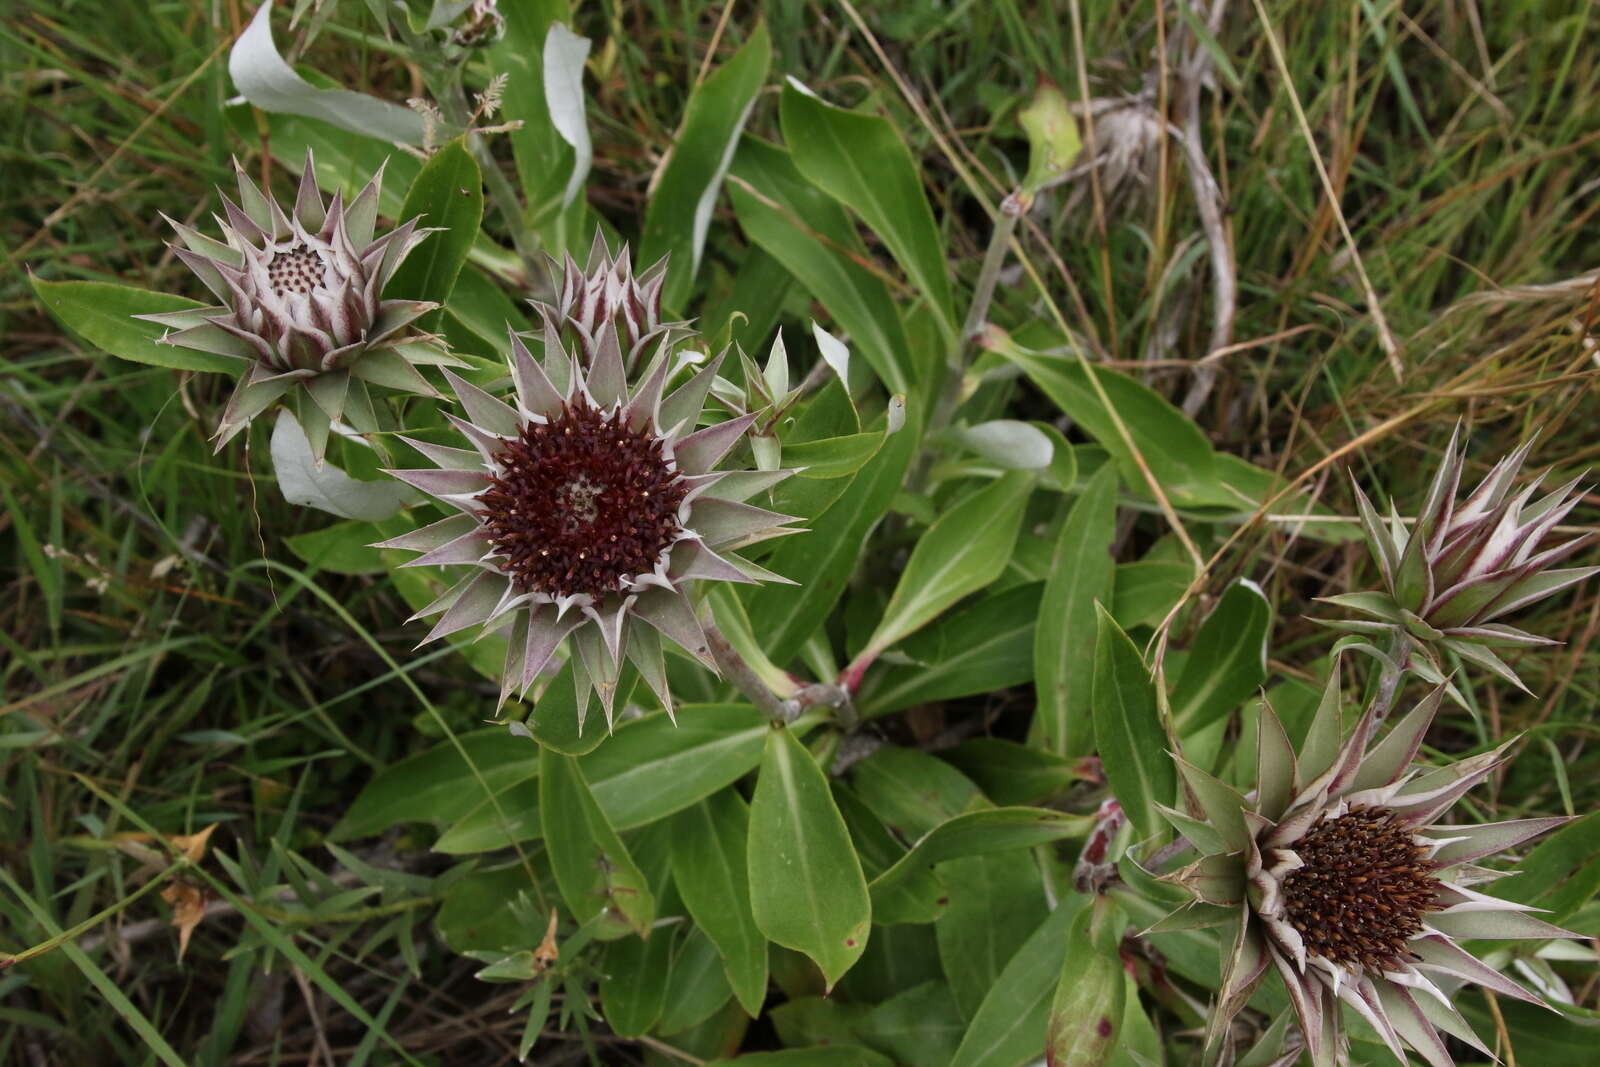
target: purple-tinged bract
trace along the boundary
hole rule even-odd
[[[1391,506],[1389,521],[1382,520],[1358,485],[1355,490],[1362,526],[1385,591],[1348,593],[1325,598],[1326,602],[1361,613],[1366,619],[1322,621],[1337,629],[1376,634],[1402,629],[1425,648],[1446,648],[1514,685],[1522,683],[1490,646],[1525,647],[1555,643],[1495,620],[1542,600],[1594,574],[1600,567],[1556,567],[1590,540],[1584,534],[1549,545],[1556,527],[1582,499],[1578,477],[1542,495],[1538,478],[1517,490],[1516,483],[1532,442],[1499,461],[1467,497],[1457,499],[1465,458],[1458,426],[1416,521],[1409,529]]]

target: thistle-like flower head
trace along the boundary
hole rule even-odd
[[[551,272],[557,295],[554,305],[534,303],[546,320],[560,323],[565,341],[575,350],[584,366],[592,365],[609,331],[615,331],[626,374],[637,373],[645,352],[659,339],[687,329],[686,323],[662,322],[661,300],[668,262],[664,257],[635,276],[626,245],[614,257],[601,234],[597,233],[585,266],[580,268],[568,253],[563,263],[551,262]]]
[[[1444,646],[1520,687],[1520,680],[1487,645],[1526,646],[1555,643],[1493,620],[1539,601],[1599,571],[1600,567],[1554,568],[1590,540],[1585,535],[1547,546],[1549,535],[1582,498],[1576,478],[1541,496],[1539,478],[1519,490],[1514,487],[1532,442],[1497,463],[1473,492],[1457,500],[1465,457],[1457,427],[1416,522],[1407,530],[1391,503],[1388,523],[1382,520],[1358,485],[1355,490],[1362,526],[1386,591],[1345,594],[1326,598],[1327,602],[1358,611],[1369,618],[1327,623],[1342,629],[1373,633],[1399,626],[1425,645]]]
[[[445,375],[467,417],[446,416],[472,447],[466,450],[404,438],[438,468],[391,472],[459,513],[380,546],[425,552],[408,565],[456,565],[469,572],[418,616],[442,614],[425,641],[481,625],[485,632],[509,628],[501,698],[529,689],[565,637],[572,637],[581,721],[591,687],[599,693],[609,721],[621,663],[629,660],[670,710],[660,637],[665,636],[714,669],[689,593],[699,580],[751,582],[778,578],[731,551],[789,531],[786,516],[743,502],[792,472],[713,469],[750,429],[754,413],[698,427],[719,360],[713,360],[670,394],[663,396],[673,362],[669,345],[662,345],[636,385],[629,387],[617,344],[602,344],[587,367],[564,348],[557,325],[548,323],[540,362],[513,333],[510,371],[515,391],[508,404],[446,370]]]
[[[1505,996],[1539,1004],[1534,996],[1460,947],[1465,938],[1539,939],[1574,936],[1527,913],[1533,909],[1468,888],[1500,876],[1476,862],[1562,824],[1565,818],[1540,818],[1481,825],[1442,822],[1455,801],[1499,767],[1509,744],[1438,769],[1412,764],[1444,691],[1437,687],[1374,745],[1379,720],[1371,707],[1342,745],[1337,680],[1331,683],[1300,752],[1296,753],[1274,711],[1264,706],[1259,720],[1256,789],[1247,795],[1178,758],[1189,810],[1164,812],[1201,858],[1169,877],[1197,898],[1189,907],[1224,923],[1224,972],[1208,1044],[1217,1039],[1269,970],[1278,972],[1287,988],[1314,1065],[1331,1064],[1342,1056],[1341,1001],[1363,1017],[1403,1063],[1408,1045],[1434,1067],[1451,1065],[1440,1031],[1488,1053],[1449,999],[1456,986],[1470,981]]]
[[[347,205],[338,193],[326,204],[316,185],[312,155],[308,151],[292,214],[286,214],[272,197],[264,195],[236,163],[239,202],[223,196],[225,218],[216,219],[224,238],[220,242],[169,218],[182,243],[174,251],[222,303],[218,306],[141,317],[171,327],[163,342],[240,359],[244,372],[216,431],[218,448],[293,386],[303,386],[311,403],[301,404],[298,414],[312,442],[326,442],[329,424],[344,418],[359,431],[373,431],[368,383],[426,394],[433,392],[411,362],[446,362],[423,354],[409,359],[392,348],[404,328],[435,305],[418,301],[382,299],[383,287],[413,248],[429,233],[413,219],[381,237],[374,238],[382,171]]]

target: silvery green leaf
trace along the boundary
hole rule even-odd
[[[351,90],[318,88],[301,78],[278,53],[269,23],[273,0],[266,0],[233,46],[229,59],[229,73],[244,99],[263,110],[319,119],[349,132],[398,143],[417,144],[423,141],[424,125],[421,116],[399,105]]]
[[[832,369],[841,382],[848,381],[849,349],[845,344],[813,321],[812,331],[823,359]]]
[[[1035,426],[1019,420],[999,419],[951,430],[952,436],[966,448],[987,460],[1005,469],[1040,469],[1049,466],[1055,449],[1049,437]]]
[[[377,521],[390,517],[408,504],[420,499],[418,494],[399,481],[369,482],[359,481],[325,461],[320,466],[314,458],[310,441],[291,413],[285,410],[279,413],[271,441],[271,452],[279,486],[286,500],[293,504],[314,507],[344,518]]]
[[[575,150],[573,170],[563,194],[563,209],[572,203],[589,171],[592,159],[592,147],[585,116],[585,101],[582,80],[584,65],[592,42],[575,34],[562,23],[553,23],[545,39],[543,54],[544,87],[550,119],[558,134]]]

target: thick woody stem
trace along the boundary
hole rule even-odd
[[[708,647],[722,675],[775,723],[787,725],[799,717],[801,710],[800,701],[793,699],[780,699],[760,678],[754,670],[713,623],[707,621],[702,623]]]

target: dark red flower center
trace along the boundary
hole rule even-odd
[[[529,425],[495,457],[503,472],[478,499],[480,518],[501,558],[499,564],[521,590],[556,596],[587,594],[598,597],[618,590],[626,581],[651,570],[683,531],[677,514],[689,486],[663,458],[661,439],[628,426],[621,411],[606,416],[581,399],[546,425]]]
[[[305,294],[312,291],[324,278],[325,264],[321,256],[310,248],[302,244],[289,249],[275,252],[267,266],[268,283],[280,294],[292,292]]]
[[[1282,886],[1288,920],[1303,938],[1307,952],[1341,963],[1358,964],[1374,971],[1389,968],[1406,953],[1405,944],[1421,930],[1424,915],[1435,908],[1440,884],[1432,873],[1436,866],[1425,858],[1426,851],[1391,809],[1358,807],[1337,818],[1320,818],[1291,848],[1305,864],[1285,876]]]

